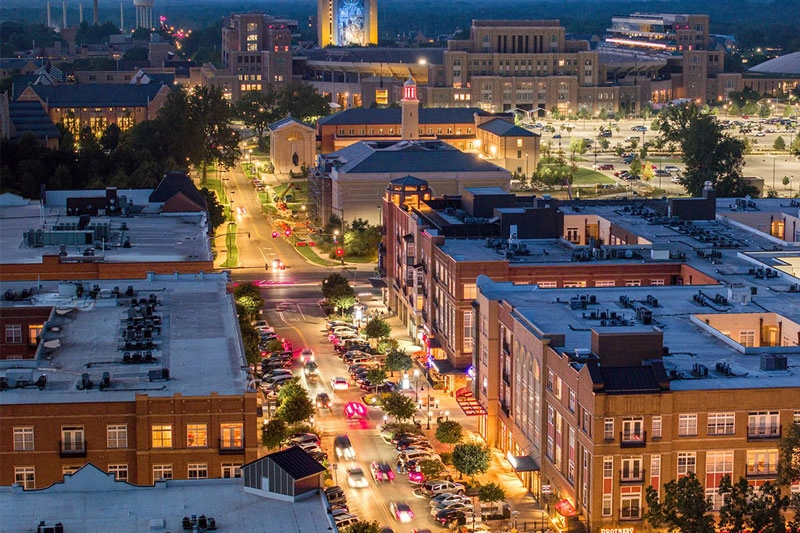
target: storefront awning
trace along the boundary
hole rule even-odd
[[[440,375],[445,375],[466,374],[466,369],[460,369],[454,368],[448,360],[444,359],[435,359],[431,358],[429,359],[431,367]]]
[[[516,472],[524,472],[539,471],[540,467],[533,458],[527,455],[523,456],[513,456],[509,451],[507,458],[510,463]]]
[[[383,278],[377,277],[369,277],[368,280],[372,287],[375,288],[387,288],[388,286],[386,282]]]
[[[433,349],[442,348],[442,346],[441,342],[438,338],[434,337],[428,339],[428,344],[429,348]]]

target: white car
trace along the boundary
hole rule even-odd
[[[347,470],[347,475],[348,485],[353,488],[365,488],[369,486],[368,480],[363,471],[360,467],[355,467]]]
[[[306,348],[301,351],[300,356],[300,362],[304,364],[315,360],[315,356],[313,350],[309,348]]]
[[[471,503],[471,498],[467,496],[463,495],[448,493],[443,493],[439,495],[434,497],[430,501],[430,506],[432,507],[447,506],[456,503]]]
[[[470,503],[461,501],[463,502],[458,502],[452,503],[448,505],[444,505],[440,504],[435,506],[432,506],[431,510],[431,514],[435,516],[437,514],[441,511],[446,510],[451,511],[455,510],[467,512],[473,510],[473,505]]]
[[[349,386],[347,379],[343,377],[333,377],[331,380],[331,388],[334,390],[348,390]]]

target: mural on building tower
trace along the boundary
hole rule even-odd
[[[367,37],[365,33],[365,4],[364,0],[342,0],[339,5],[338,18],[338,41],[340,45],[353,44],[361,44],[366,41]]]

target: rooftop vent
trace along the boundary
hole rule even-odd
[[[760,367],[761,371],[770,371],[787,370],[788,366],[787,356],[783,355],[773,355],[765,354],[761,356]]]

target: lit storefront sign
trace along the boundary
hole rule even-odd
[[[635,528],[631,527],[624,528],[600,528],[598,533],[635,533]]]

